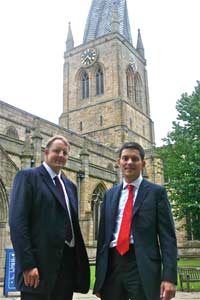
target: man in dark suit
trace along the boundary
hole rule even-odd
[[[17,174],[14,180],[11,196],[9,221],[11,237],[16,257],[16,286],[21,292],[21,300],[71,300],[74,292],[87,293],[89,286],[89,279],[90,275],[88,259],[85,247],[78,222],[78,214],[77,191],[75,185],[61,174],[61,169],[67,163],[70,147],[68,142],[63,136],[55,136],[48,141],[44,154],[44,163],[38,167],[21,170]]]
[[[115,186],[109,190],[105,192],[104,199],[102,205],[98,240],[96,264],[96,280],[94,289],[94,293],[103,300],[160,300],[169,300],[175,296],[177,275],[177,252],[176,239],[173,219],[170,206],[165,188],[156,184],[151,183],[142,178],[141,171],[145,167],[144,154],[144,150],[139,144],[130,142],[123,145],[119,154],[118,164],[123,174],[123,183]]]

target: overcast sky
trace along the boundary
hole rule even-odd
[[[0,0],[0,100],[55,123],[58,123],[58,119],[62,112],[63,76],[63,57],[68,27],[70,21],[76,46],[82,43],[84,29],[87,17],[92,0]],[[156,144],[162,144],[161,139],[166,137],[167,132],[171,130],[172,121],[176,119],[175,103],[185,91],[190,94],[193,90],[197,80],[200,80],[200,19],[199,15],[200,9],[200,0],[127,0],[134,47],[136,46],[137,34],[137,29],[140,28],[146,56],[151,110],[151,116],[155,126]]]

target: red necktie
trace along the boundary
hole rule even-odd
[[[131,223],[132,219],[133,201],[134,195],[133,188],[135,188],[131,185],[129,185],[127,186],[128,190],[128,198],[126,203],[125,206],[122,218],[122,220],[118,237],[117,244],[116,248],[120,254],[120,255],[124,255],[129,249],[130,241]]]

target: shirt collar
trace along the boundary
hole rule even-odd
[[[125,189],[126,188],[128,184],[132,185],[136,188],[139,189],[139,187],[143,179],[142,175],[140,173],[140,176],[135,180],[130,183],[127,183],[123,177],[123,189]]]
[[[61,176],[61,172],[58,173],[58,174],[54,172],[50,166],[45,162],[43,162],[43,165],[49,174],[52,179],[53,180],[55,176],[58,176],[60,180]]]

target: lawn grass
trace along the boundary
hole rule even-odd
[[[194,260],[196,259],[191,260],[181,259],[178,262],[178,266],[180,267],[184,267],[188,266],[193,267],[200,267],[200,260]],[[92,290],[94,286],[95,276],[95,266],[93,265],[91,267],[90,265],[91,276],[90,287]],[[193,291],[200,291],[200,283],[190,283],[190,290]],[[179,278],[178,281],[177,290],[180,290]],[[185,288],[185,285],[184,286]]]
[[[95,266],[93,265],[91,266],[90,267],[90,289],[93,289],[94,285],[95,277]]]
[[[181,259],[178,261],[178,266],[181,267],[188,267],[186,266],[193,267],[200,267],[200,260],[195,259],[191,260]]]

